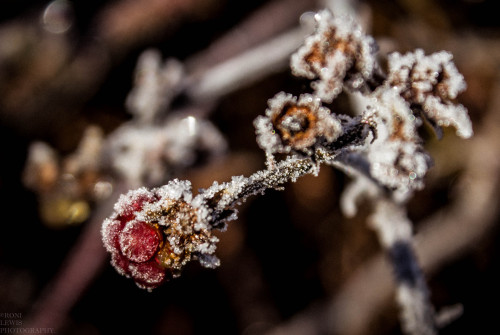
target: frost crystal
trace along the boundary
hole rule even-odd
[[[311,83],[316,95],[326,102],[330,102],[343,90],[344,84],[348,88],[356,91],[361,89],[372,76],[376,68],[375,52],[376,45],[372,37],[365,35],[357,23],[349,17],[335,16],[328,10],[324,10],[316,14],[317,22],[317,28],[315,33],[307,38],[304,44],[291,58],[291,68],[294,75],[319,80]]]
[[[115,206],[115,212],[104,221],[101,231],[104,245],[107,251],[111,253],[111,262],[120,274],[132,277],[140,288],[153,289],[170,278],[179,276],[185,265],[192,260],[198,260],[203,267],[216,268],[220,263],[215,255],[217,239],[211,232],[215,229],[224,230],[226,222],[237,218],[234,206],[250,196],[261,193],[270,188],[276,188],[307,173],[311,172],[313,165],[309,159],[291,158],[277,164],[275,169],[257,172],[248,178],[241,176],[235,177],[229,182],[219,184],[217,182],[193,198],[190,181],[171,180],[167,185],[150,190],[143,187],[121,196]]]

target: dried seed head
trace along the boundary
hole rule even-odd
[[[372,37],[365,35],[357,23],[350,18],[333,16],[331,12],[326,9],[317,14],[317,28],[315,33],[307,38],[304,44],[291,58],[291,68],[294,75],[313,79],[320,78],[311,84],[316,93],[324,102],[331,102],[342,90],[345,83],[349,89],[358,90],[363,86],[366,80],[372,77],[376,64],[375,55],[376,45]]]
[[[365,111],[361,122],[369,124],[376,129],[376,137],[366,139],[370,143],[365,149],[365,155],[370,164],[370,175],[381,185],[393,191],[393,198],[398,201],[405,201],[416,190],[423,188],[423,179],[430,165],[430,160],[422,145],[422,141],[418,134],[417,129],[421,121],[413,115],[409,105],[396,91],[381,87],[369,96],[359,97],[360,100],[364,98]]]
[[[258,144],[269,154],[280,153],[288,153],[292,151],[305,153],[309,155],[312,154],[312,148],[319,138],[323,138],[330,142],[334,141],[342,132],[340,121],[326,108],[321,106],[321,102],[318,98],[308,94],[303,94],[298,99],[290,94],[282,92],[269,100],[269,107],[266,111],[266,116],[261,116],[256,119],[254,123],[256,128]]]
[[[416,51],[402,55],[396,52],[388,56],[388,73],[387,84],[391,86],[409,103],[421,106],[425,116],[441,126],[454,126],[457,130],[457,136],[468,138],[473,135],[472,126],[466,107],[453,103],[457,96],[467,88],[464,78],[458,71],[452,60],[453,56],[449,53],[444,51],[425,56],[423,50],[417,49]]]
[[[115,207],[115,211],[112,216],[104,221],[102,229],[103,242],[107,250],[112,256],[112,264],[120,274],[133,277],[139,287],[150,289],[154,288],[170,278],[178,276],[185,265],[193,259],[199,259],[203,266],[208,267],[218,266],[218,260],[213,254],[216,248],[217,237],[211,235],[211,229],[206,223],[208,210],[201,205],[197,206],[192,204],[191,183],[174,180],[162,187],[151,190],[143,188],[129,192],[121,196]]]

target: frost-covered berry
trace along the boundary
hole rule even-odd
[[[211,235],[211,228],[207,224],[207,210],[200,201],[198,207],[192,204],[191,186],[189,182],[174,180],[164,186],[151,190],[144,188],[131,191],[121,196],[114,208],[114,213],[104,221],[102,228],[102,234],[104,245],[107,251],[111,253],[111,263],[120,274],[133,278],[137,285],[142,288],[151,289],[156,287],[173,277],[178,276],[184,267],[190,260],[198,259],[203,266],[208,267],[218,266],[218,260],[213,254],[216,248],[217,237]]]

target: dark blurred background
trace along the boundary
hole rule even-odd
[[[276,334],[397,334],[401,333],[388,270],[374,232],[364,223],[371,210],[366,203],[355,218],[345,219],[339,209],[339,198],[349,179],[342,172],[323,166],[318,177],[306,176],[282,192],[270,191],[241,205],[239,219],[231,223],[227,232],[221,233],[218,253],[223,265],[212,271],[192,263],[181,277],[149,293],[136,287],[132,280],[119,276],[104,258],[98,234],[94,247],[80,248],[93,222],[100,219],[98,213],[110,214],[112,206],[105,201],[84,200],[78,219],[52,219],[45,212],[59,209],[39,190],[26,186],[26,161],[31,142],[42,141],[51,146],[62,159],[75,151],[88,125],[99,125],[105,137],[131,118],[123,104],[132,86],[136,60],[146,48],[158,48],[164,58],[176,58],[185,64],[188,74],[209,68],[298,26],[301,13],[332,5],[336,1],[280,0],[263,1],[169,0],[65,1],[5,0],[0,3],[0,149],[0,313],[21,313],[23,326],[48,328],[59,334]],[[497,316],[500,278],[495,270],[499,265],[498,202],[500,101],[500,26],[493,0],[421,1],[400,0],[396,1],[346,1],[380,45],[380,54],[421,48],[430,53],[444,49],[453,52],[456,64],[467,80],[468,90],[459,97],[473,120],[475,137],[465,142],[447,130],[443,141],[434,140],[430,132],[423,133],[435,162],[423,189],[408,204],[409,217],[414,221],[418,244],[426,247],[421,256],[436,310],[464,310],[460,317],[443,328],[442,334],[494,334],[500,332]],[[292,77],[288,68],[284,67],[260,76],[244,87],[204,101],[181,93],[172,109],[199,107],[227,139],[229,148],[224,156],[176,171],[174,177],[191,179],[195,189],[228,180],[233,175],[248,175],[264,167],[265,156],[256,144],[252,120],[265,111],[267,100],[280,91],[299,93],[308,89],[306,81]],[[339,316],[338,306],[347,300],[353,308],[350,318]],[[226,37],[226,44],[208,55],[209,48]],[[350,113],[341,98],[335,112]],[[81,249],[91,265],[73,255]],[[379,292],[383,298],[372,300],[366,292]],[[73,263],[81,271],[65,271]]]

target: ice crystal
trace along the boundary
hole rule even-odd
[[[343,213],[347,217],[353,217],[357,214],[358,210],[359,204],[362,200],[378,197],[380,194],[380,190],[369,178],[364,175],[360,173],[355,173],[354,171],[350,171],[350,174],[355,176],[354,180],[350,183],[347,186],[342,193],[340,200],[340,207]]]
[[[220,263],[215,254],[218,239],[212,233],[214,229],[225,230],[226,222],[236,219],[236,211],[234,207],[250,196],[259,194],[270,188],[277,188],[290,181],[294,181],[299,177],[312,171],[314,166],[309,159],[290,158],[279,163],[274,169],[256,172],[249,177],[238,176],[227,182],[214,184],[193,197],[190,182],[174,179],[164,186],[150,190],[143,187],[121,196],[115,205],[113,214],[104,221],[102,228],[103,243],[107,251],[111,253],[111,263],[120,274],[132,277],[140,288],[153,289],[165,281],[180,274],[185,265],[192,260],[198,260],[203,267],[216,268]]]
[[[360,90],[372,76],[376,68],[375,54],[376,45],[372,37],[365,35],[357,23],[349,17],[343,16],[334,16],[329,10],[324,10],[316,14],[317,25],[316,32],[305,40],[304,45],[291,57],[291,68],[294,75],[318,80],[311,83],[316,95],[326,102],[330,102],[345,88]]]
[[[412,230],[411,223],[407,217],[405,209],[401,206],[387,199],[380,198],[379,200],[375,201],[374,211],[369,220],[370,225],[379,233],[379,239],[384,247],[390,247],[398,242],[411,240],[412,234]]]

